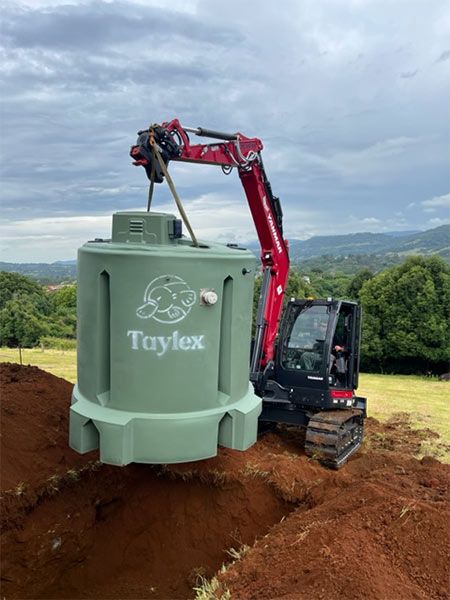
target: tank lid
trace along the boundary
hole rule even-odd
[[[134,211],[132,212],[117,212],[113,214],[112,235],[112,242],[134,244],[170,245],[176,242],[182,235],[181,221],[171,214],[154,212],[142,212]]]

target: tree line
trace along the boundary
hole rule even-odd
[[[0,345],[12,347],[33,347],[46,342],[50,345],[56,340],[60,340],[60,344],[64,345],[63,340],[76,339],[76,285],[65,286],[54,291],[50,291],[30,278],[16,273],[1,271],[0,276]]]
[[[292,298],[331,298],[357,301],[362,307],[363,317],[361,353],[361,369],[368,371],[395,373],[441,373],[450,371],[450,266],[439,256],[426,257],[416,256],[407,259],[401,264],[376,274],[366,268],[359,271],[352,277],[341,274],[327,274],[318,268],[309,272],[308,277],[295,268],[291,268],[285,300]],[[258,277],[255,285],[254,310],[255,314],[263,277]]]
[[[372,371],[413,373],[430,371],[439,373],[449,371],[450,351],[450,266],[438,256],[424,257],[415,256],[407,259],[403,263],[376,274],[368,269],[362,269],[353,276],[325,273],[318,267],[305,274],[295,267],[291,269],[285,299],[330,297],[353,300],[361,304],[363,311],[363,330],[361,351],[362,369]],[[0,272],[0,345],[14,347],[32,347],[43,343],[49,346],[56,343],[62,345],[65,340],[74,340],[76,336],[76,285],[67,286],[51,292],[29,278],[15,273]],[[262,277],[257,277],[255,282],[254,309],[255,315],[261,286]]]

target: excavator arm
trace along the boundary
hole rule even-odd
[[[289,271],[289,257],[288,242],[283,238],[281,205],[278,198],[274,196],[265,172],[261,156],[263,145],[260,139],[247,137],[239,133],[229,134],[205,129],[184,127],[175,119],[139,132],[137,143],[131,149],[130,153],[135,165],[143,166],[150,180],[157,183],[163,182],[164,175],[154,153],[155,144],[166,166],[171,161],[199,163],[221,166],[224,173],[228,174],[232,169],[236,169],[241,180],[255,225],[261,248],[261,258],[263,269],[263,282],[257,318],[257,326],[251,364],[251,378],[256,383],[267,365],[273,361],[276,337],[278,332]],[[191,144],[189,134],[220,140],[213,143]]]

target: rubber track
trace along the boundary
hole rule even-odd
[[[355,409],[342,409],[344,410],[326,411],[315,414],[310,420],[306,431],[305,452],[309,456],[318,458],[323,464],[334,469],[338,469],[346,463],[349,457],[353,455],[361,446],[363,439],[363,424],[362,411]]]

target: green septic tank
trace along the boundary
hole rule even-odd
[[[249,380],[249,360],[252,299],[256,258],[248,251],[208,242],[194,248],[191,241],[180,237],[180,223],[173,215],[150,212],[121,212],[113,215],[112,240],[88,242],[78,252],[78,381],[74,389],[70,414],[70,446],[82,454],[99,447],[101,462],[123,465],[133,462],[156,463],[186,462],[216,456],[218,444],[234,449],[245,450],[256,441],[258,417],[261,411],[261,401],[255,394]]]

